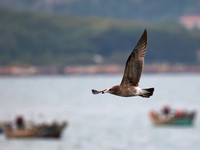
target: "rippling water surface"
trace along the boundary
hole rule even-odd
[[[200,75],[191,74],[177,75],[170,75],[142,75],[140,86],[146,88],[151,87],[155,87],[154,96],[148,99],[139,97],[123,98],[107,94],[92,95],[91,90],[92,88],[100,90],[110,87],[121,82],[121,76],[109,76],[105,75],[93,76],[51,76],[29,77],[0,77],[0,121],[8,121],[13,120],[17,114],[22,114],[26,120],[31,120],[37,123],[57,121],[60,122],[64,120],[69,121],[69,126],[63,133],[62,138],[58,140],[50,139],[7,139],[4,135],[0,135],[0,150],[90,150],[161,150],[165,149],[170,150],[200,150],[200,122],[198,114],[193,127],[157,127],[153,126],[148,116],[149,109],[159,110],[165,104],[170,104],[173,108],[196,109],[198,113],[200,109]]]

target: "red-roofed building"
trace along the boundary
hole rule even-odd
[[[187,29],[192,29],[196,28],[200,29],[200,15],[186,15],[188,16],[184,16],[180,17],[180,21],[179,22],[184,25]]]

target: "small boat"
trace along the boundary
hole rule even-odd
[[[177,115],[174,113],[166,115],[159,113],[156,112],[152,110],[150,111],[149,112],[149,116],[151,119],[154,125],[171,125],[184,126],[188,126],[193,125],[194,120],[196,113],[196,111],[186,112],[185,112],[181,115]]]
[[[9,123],[5,123],[4,127],[4,131],[7,138],[60,138],[62,132],[67,125],[67,122],[62,122],[64,123],[58,124],[59,123],[48,124],[32,125],[31,127],[21,128],[19,129],[12,127],[13,126]]]

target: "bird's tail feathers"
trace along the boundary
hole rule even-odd
[[[153,95],[154,89],[155,88],[149,88],[147,89],[143,89],[142,88],[141,93],[142,94],[138,95],[144,98],[148,98]]]

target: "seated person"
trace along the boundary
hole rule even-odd
[[[180,109],[177,109],[175,112],[175,116],[178,117],[183,117],[184,115],[184,111]]]
[[[164,115],[166,115],[170,114],[171,110],[172,109],[168,106],[170,105],[164,105],[162,110],[161,110]]]
[[[24,127],[24,120],[22,116],[17,116],[17,117],[15,121],[16,125],[18,129],[23,129]]]

